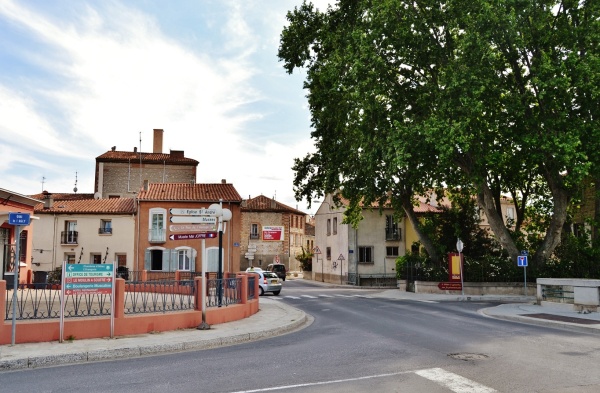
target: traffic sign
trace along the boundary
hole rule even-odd
[[[30,214],[28,213],[17,213],[9,212],[9,224],[12,225],[17,225],[26,226],[30,224]]]
[[[528,251],[526,250],[521,250],[521,255],[525,255],[526,256],[528,255]]]
[[[201,216],[170,216],[170,223],[179,223],[202,224],[217,224],[217,217]]]
[[[176,208],[172,208],[169,210],[171,215],[177,215],[200,216],[217,216],[219,212],[215,209],[198,209]]]
[[[321,252],[318,246],[316,246],[313,250],[314,254],[321,254]]]
[[[520,267],[524,267],[528,266],[528,256],[526,255],[522,255],[517,257],[518,266]]]
[[[341,261],[345,260],[344,256],[342,255],[344,254],[340,254],[338,258],[338,260],[342,260]]]
[[[441,282],[438,284],[438,288],[441,290],[462,290],[462,283],[458,282]]]
[[[199,239],[214,238],[218,235],[217,234],[216,232],[200,232],[202,233],[197,233],[177,234],[173,234],[169,235],[169,239],[172,240],[188,240]]]
[[[169,230],[172,232],[186,232],[190,233],[207,232],[216,231],[216,224],[175,224],[173,225],[169,225]]]
[[[114,269],[113,264],[67,264],[65,271],[65,295],[90,294],[111,294],[113,285],[114,275]]]

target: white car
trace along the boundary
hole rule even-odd
[[[264,295],[264,293],[269,292],[276,296],[280,294],[282,287],[282,283],[278,276],[274,273],[255,268],[254,270],[247,270],[247,272],[256,274],[258,278],[259,282],[259,286],[260,296]]]

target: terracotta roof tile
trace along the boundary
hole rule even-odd
[[[136,210],[134,198],[111,198],[109,199],[89,199],[67,200],[54,201],[53,206],[47,209],[44,208],[44,203],[37,204],[34,209],[35,214],[55,214],[59,213],[80,214],[134,214]]]
[[[246,200],[244,207],[243,205],[241,211],[250,211],[257,212],[255,211],[276,212],[285,212],[303,215],[308,214],[288,206],[277,201],[271,198],[269,198],[263,195],[262,195]]]
[[[137,198],[143,201],[183,201],[214,202],[222,198],[224,202],[241,202],[242,198],[232,184],[226,183],[191,184],[189,183],[150,183],[147,191],[141,191]]]
[[[64,200],[73,200],[90,199],[94,199],[94,194],[89,194],[85,193],[81,194],[75,193],[49,193],[46,191],[38,194],[32,195],[29,197],[40,200],[44,200],[46,194],[51,194],[53,201]]]
[[[120,151],[114,151],[110,150],[96,158],[96,162],[139,162],[141,157],[142,163],[166,163],[184,165],[192,165],[197,166],[199,162],[193,159],[184,157],[183,152],[179,152],[169,154],[161,153],[152,153]]]

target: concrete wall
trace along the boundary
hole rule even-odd
[[[481,296],[482,295],[507,295],[520,296],[525,295],[525,283],[479,283],[465,282],[463,285],[465,295]],[[438,286],[439,282],[415,281],[414,285],[407,284],[405,280],[399,280],[399,289],[405,291],[409,291],[417,293],[448,294],[454,294],[461,295],[462,291],[439,290]],[[536,292],[536,285],[528,282],[527,289],[527,296],[535,296]]]

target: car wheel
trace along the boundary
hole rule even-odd
[[[264,294],[264,289],[261,287],[259,287],[260,291],[259,296],[263,296]]]
[[[281,291],[275,291],[272,293],[276,296],[279,295]]]

